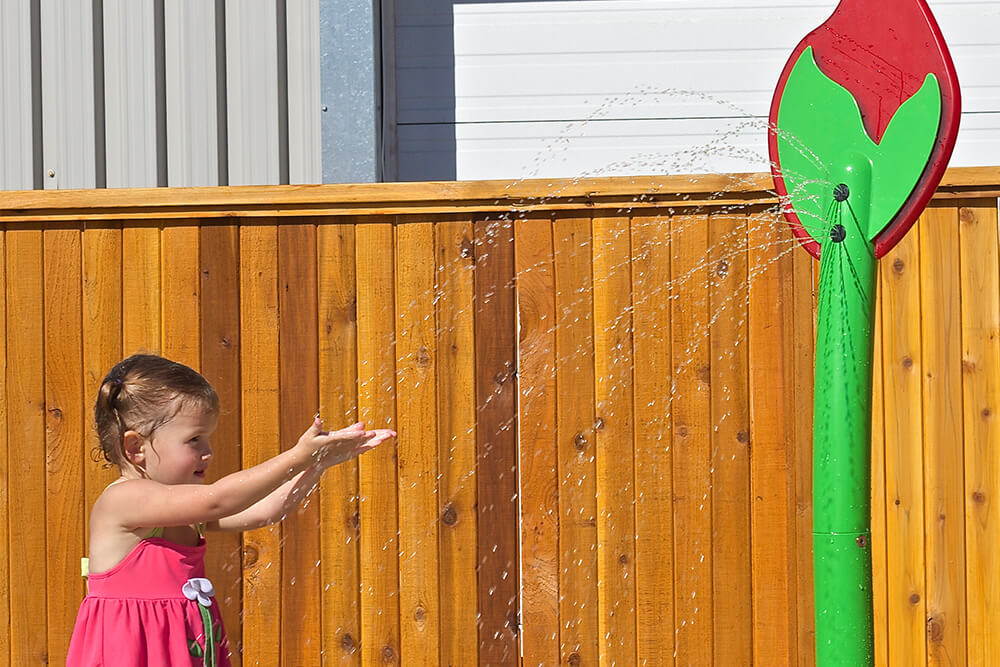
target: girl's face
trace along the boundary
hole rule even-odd
[[[155,430],[151,437],[141,444],[145,475],[155,481],[165,484],[203,484],[212,453],[209,439],[217,426],[217,415],[196,405],[186,405],[168,422]]]

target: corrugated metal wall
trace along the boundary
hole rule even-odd
[[[0,17],[0,189],[121,187],[314,183],[322,181],[320,79],[319,0],[1,0]]]

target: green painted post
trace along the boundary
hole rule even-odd
[[[877,144],[866,132],[855,98],[818,68],[811,48],[806,48],[791,68],[777,111],[777,146],[790,205],[807,234],[820,245],[819,306],[814,380],[813,529],[817,667],[871,667],[874,663],[870,517],[871,397],[874,314],[877,268],[874,238],[887,226],[908,199],[932,151],[941,115],[941,96],[937,78],[929,73],[918,90],[898,108]]]
[[[876,295],[876,263],[873,246],[866,238],[872,166],[865,156],[854,154],[839,172],[841,181],[830,195],[830,234],[821,242],[819,299],[814,392],[813,483],[813,543],[817,665],[829,666],[864,667],[874,662],[871,577],[870,484],[870,436],[874,306]]]

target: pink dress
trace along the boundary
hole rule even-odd
[[[205,539],[195,546],[179,545],[160,537],[149,537],[141,541],[119,564],[107,571],[89,575],[89,592],[81,604],[69,648],[66,667],[82,667],[166,665],[212,665],[226,667],[230,665],[228,647],[217,602],[202,595],[202,600],[210,605],[203,614],[198,602],[185,596],[185,583],[192,579],[204,578]],[[205,618],[212,619],[216,659],[204,655],[206,645]]]

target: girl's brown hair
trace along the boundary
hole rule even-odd
[[[188,366],[155,355],[137,354],[124,359],[113,367],[104,378],[99,389],[94,410],[96,427],[101,451],[107,462],[121,466],[126,463],[122,444],[125,431],[133,430],[148,438],[155,430],[169,421],[184,407],[194,405],[216,414],[219,410],[218,396],[206,379]]]

